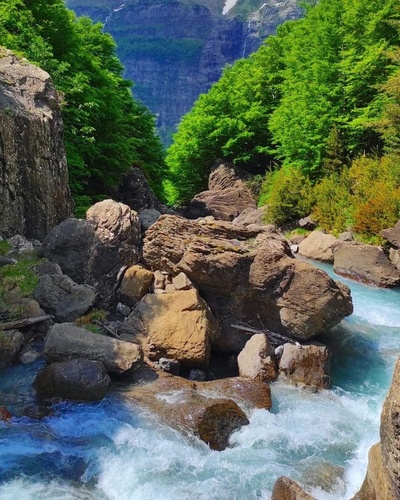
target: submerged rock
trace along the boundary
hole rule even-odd
[[[4,368],[12,365],[16,360],[19,352],[24,342],[24,335],[20,332],[16,330],[10,330],[4,332],[0,330],[0,368]]]
[[[229,445],[229,438],[233,432],[249,422],[245,414],[233,399],[238,399],[239,404],[244,402],[251,383],[257,385],[256,392],[265,396],[266,393],[259,390],[258,382],[244,381],[244,387],[234,389],[237,380],[240,387],[241,379],[224,379],[226,381],[203,382],[193,382],[160,372],[158,378],[150,382],[132,386],[124,392],[125,397],[139,406],[157,416],[161,422],[189,436],[195,436],[209,445],[211,449],[221,451]],[[265,391],[269,391],[267,386]],[[258,401],[262,398],[258,397]]]
[[[305,339],[314,337],[328,330],[352,312],[352,303],[348,287],[331,279],[325,272],[293,257],[287,241],[270,226],[236,226],[228,222],[199,219],[194,221],[175,216],[163,215],[146,233],[143,248],[143,260],[149,268],[175,275],[183,271],[197,288],[222,326],[222,334],[213,342],[224,352],[240,352],[249,338],[231,327],[241,320],[257,328],[264,326],[272,331]]]
[[[69,361],[52,363],[39,373],[34,382],[34,388],[39,399],[50,399],[54,398],[69,399],[81,401],[94,401],[102,399],[106,394],[111,381],[109,376],[104,366],[101,362],[84,359],[74,359]]]

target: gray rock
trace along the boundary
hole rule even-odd
[[[157,221],[161,214],[158,210],[154,209],[145,209],[138,214],[139,219],[143,230],[146,230]]]
[[[124,342],[113,338],[98,334],[91,333],[85,329],[77,327],[69,323],[54,324],[50,329],[45,341],[44,352],[46,358],[51,362],[63,361],[76,358],[83,358],[95,361],[101,361],[104,365],[107,371],[112,372],[121,373],[139,368],[142,363],[142,353],[141,349],[138,345],[128,342]]]
[[[206,373],[203,370],[199,369],[191,369],[189,375],[189,380],[198,381],[206,381],[207,377]]]
[[[4,332],[0,330],[0,368],[4,368],[12,365],[16,360],[19,352],[24,342],[24,337],[22,333],[16,330],[10,330]]]
[[[294,254],[298,253],[299,249],[299,245],[293,244],[291,245],[290,246],[291,252]]]
[[[31,238],[42,240],[51,228],[70,216],[73,207],[68,182],[68,173],[63,140],[63,126],[60,107],[60,99],[49,75],[36,66],[20,60],[9,51],[1,48],[0,65],[0,79],[3,83],[0,90],[0,139],[2,160],[0,166],[0,230],[3,236],[8,237],[18,234]]]
[[[185,273],[181,272],[176,276],[172,278],[172,283],[176,291],[177,290],[188,290],[193,287],[193,285],[189,278],[187,277]]]
[[[128,306],[120,302],[119,302],[116,307],[118,312],[122,314],[124,316],[129,316],[130,312],[131,312],[131,308]]]
[[[63,273],[60,266],[55,262],[52,262],[47,259],[42,259],[34,268],[35,272],[40,276],[45,275],[56,275],[54,274],[62,275]]]
[[[178,360],[165,358],[160,358],[158,362],[159,365],[162,370],[166,372],[170,373],[174,375],[179,375],[181,365],[180,364]]]
[[[338,240],[341,241],[353,241],[353,233],[350,231],[345,231],[347,232],[340,233],[338,237]]]
[[[40,277],[39,282],[34,292],[34,298],[46,312],[55,315],[58,320],[64,322],[73,321],[88,311],[95,303],[96,299],[96,295],[93,289],[86,285],[79,285],[66,275],[44,275]]]
[[[34,382],[34,386],[38,399],[45,399],[58,398],[82,401],[96,401],[102,399],[106,394],[111,381],[109,376],[104,366],[101,362],[84,359],[74,359],[69,361],[52,363],[38,374]]]
[[[257,225],[263,225],[265,221],[263,221],[267,207],[261,207],[256,209],[252,208],[246,208],[231,222],[235,225],[242,225],[246,226],[254,224]]]
[[[16,256],[26,253],[30,253],[35,252],[40,253],[42,249],[42,244],[37,240],[33,239],[29,240],[25,237],[20,235],[15,235],[7,240],[11,248],[9,254],[9,255]]]
[[[140,239],[140,224],[137,216],[128,206],[109,200],[104,200],[90,208],[87,213],[87,220],[69,219],[51,230],[44,241],[44,254],[50,260],[58,263],[64,273],[71,277],[75,282],[80,284],[84,283],[94,287],[98,294],[101,306],[106,307],[114,303],[118,274],[122,266],[131,266],[138,260],[139,252],[138,248]]]
[[[27,348],[20,353],[19,358],[19,362],[23,364],[27,364],[31,363],[35,361],[42,356],[41,355],[37,350],[31,348]]]
[[[115,200],[129,206],[133,210],[140,212],[147,209],[155,209],[160,212],[162,211],[162,206],[152,190],[142,170],[137,167],[132,167],[128,173],[123,177],[120,184],[115,191],[114,196]]]
[[[334,254],[338,244],[338,240],[333,236],[320,231],[314,231],[300,243],[298,253],[308,258],[325,262],[333,262]]]
[[[317,226],[316,222],[309,216],[302,218],[298,221],[298,224],[301,228],[313,231]]]
[[[0,257],[0,267],[3,267],[9,265],[13,265],[17,263],[17,260],[11,258],[5,257]]]

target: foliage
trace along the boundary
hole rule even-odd
[[[260,200],[260,204],[268,206],[265,217],[266,221],[271,222],[279,226],[283,224],[305,216],[309,214],[311,210],[313,202],[312,186],[310,181],[297,167],[285,167],[275,172],[267,174],[266,179],[261,192]]]
[[[133,98],[130,91],[131,83],[122,77],[122,66],[115,54],[115,43],[108,34],[103,33],[101,24],[94,24],[87,18],[78,18],[66,8],[62,0],[6,0],[0,4],[0,44],[17,51],[50,73],[63,99],[63,113],[65,133],[65,142],[70,175],[70,185],[78,206],[84,196],[94,200],[96,196],[110,193],[125,172],[133,165],[141,167],[149,179],[150,183],[157,193],[161,195],[161,186],[165,171],[162,147],[154,132],[154,119],[147,109]]]

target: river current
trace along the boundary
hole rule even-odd
[[[350,498],[359,488],[365,476],[368,450],[379,438],[380,411],[391,380],[394,363],[400,354],[400,291],[380,290],[343,280],[351,287],[355,312],[323,339],[333,349],[332,372],[333,390],[314,393],[279,382],[272,384],[273,406],[271,412],[256,409],[250,419],[250,424],[232,436],[230,448],[222,452],[211,451],[203,442],[189,441],[176,432],[157,424],[150,416],[138,413],[135,409],[112,394],[97,404],[63,403],[56,406],[54,414],[39,420],[23,417],[15,417],[8,423],[0,423],[0,500],[48,500],[52,499],[77,500],[190,500],[232,500],[269,499],[274,481],[283,474],[299,482],[320,500],[338,500]],[[43,361],[28,365],[11,367],[0,372],[0,404],[8,407],[12,413],[21,414],[21,408],[35,402],[31,384]]]

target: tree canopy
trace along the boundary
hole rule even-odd
[[[162,180],[166,173],[163,150],[159,139],[155,134],[154,118],[146,108],[131,96],[131,82],[122,77],[123,68],[115,53],[115,44],[111,36],[103,32],[101,23],[94,24],[87,18],[78,18],[66,8],[62,0],[7,0],[0,2],[0,44],[15,51],[49,72],[63,98],[62,108],[65,133],[65,141],[72,191],[79,209],[108,194],[118,183],[122,175],[133,165],[141,167],[157,194],[162,197]]]

